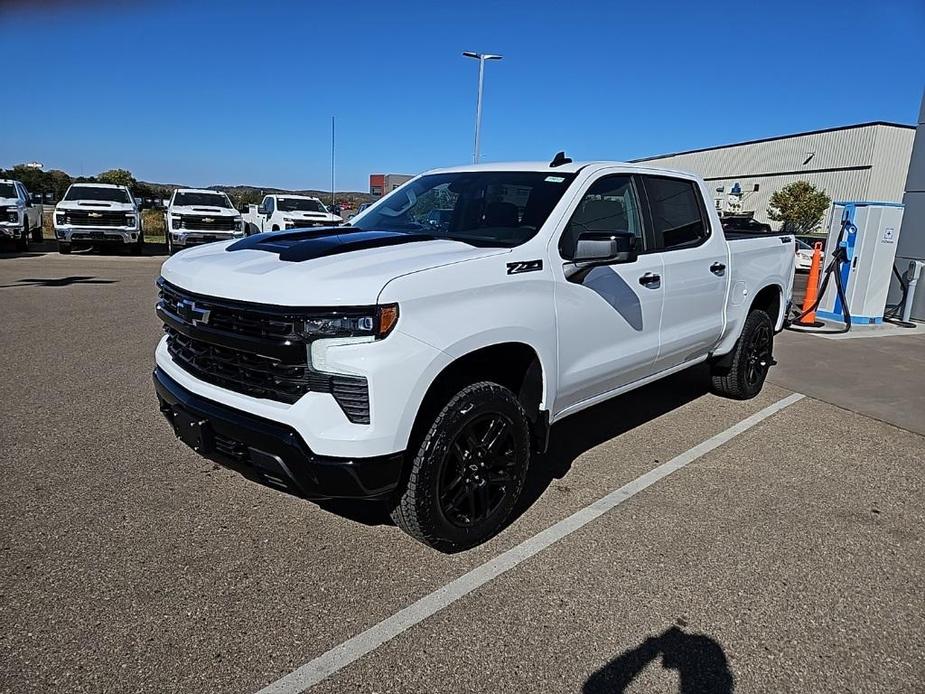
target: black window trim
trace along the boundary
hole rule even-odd
[[[571,258],[566,258],[562,253],[562,240],[584,197],[594,185],[603,180],[616,177],[629,178],[634,202],[637,208],[638,220],[642,227],[640,239],[642,244],[642,248],[637,249],[637,255],[642,255],[656,251],[651,226],[647,217],[647,205],[642,205],[641,184],[638,173],[619,172],[606,172],[590,181],[578,197],[578,203],[559,233],[556,243],[557,252],[563,261],[570,262]]]
[[[704,207],[703,195],[696,180],[682,177],[651,174],[646,173],[638,175],[642,180],[640,185],[645,199],[645,206],[647,225],[650,228],[653,242],[653,252],[670,252],[690,249],[700,247],[709,241],[714,233],[710,219]],[[665,247],[662,235],[656,232],[654,221],[651,210],[650,200],[646,183],[648,179],[663,179],[683,182],[692,186],[695,192],[695,196],[702,223],[706,233],[698,243],[688,243],[671,247]]]

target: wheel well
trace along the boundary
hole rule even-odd
[[[462,388],[481,381],[490,381],[506,387],[516,395],[523,406],[535,435],[545,441],[547,422],[540,412],[539,407],[543,393],[543,375],[539,358],[534,348],[522,343],[503,343],[479,349],[458,358],[442,370],[430,385],[418,411],[409,441],[409,448],[416,447],[440,409]]]
[[[749,313],[755,310],[760,310],[764,311],[771,317],[772,323],[776,326],[780,315],[781,305],[781,288],[776,285],[769,285],[760,290],[752,302]]]

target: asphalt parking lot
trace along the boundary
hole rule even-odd
[[[159,257],[63,256],[39,251],[22,256],[0,255],[3,486],[0,496],[0,692],[254,692],[279,681],[276,691],[296,691],[298,679],[286,676],[453,582],[670,461],[688,462],[534,554],[402,630],[363,656],[316,679],[314,691],[761,692],[921,692],[925,674],[925,470],[924,337],[918,334],[841,342],[791,333],[781,334],[772,381],[755,401],[735,402],[709,395],[704,370],[695,368],[571,418],[553,429],[551,452],[535,463],[533,483],[514,523],[490,543],[464,554],[440,555],[405,536],[375,506],[325,508],[266,489],[201,459],[177,442],[158,412],[150,377],[160,327],[153,312]],[[796,392],[806,396],[769,415],[767,409]],[[836,364],[850,344],[849,368]]]

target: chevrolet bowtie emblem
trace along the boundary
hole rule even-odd
[[[97,218],[102,217],[102,213],[96,212],[90,212],[88,216],[92,218]]]
[[[201,220],[205,223],[210,223],[214,222],[214,219],[212,218],[204,218]]]
[[[184,299],[177,303],[177,314],[186,321],[194,325],[203,325],[208,323],[210,315],[210,310],[205,309],[198,307],[194,301]]]

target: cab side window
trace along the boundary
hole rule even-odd
[[[622,174],[602,177],[593,183],[584,195],[563,233],[559,243],[560,255],[566,259],[573,258],[579,235],[585,232],[631,232],[637,237],[637,248],[641,251],[643,247],[643,233],[639,210],[639,206],[632,177],[628,175]]]
[[[664,250],[676,248],[697,246],[709,236],[709,231],[696,184],[690,180],[651,176],[645,176],[644,181],[657,247]]]
[[[272,214],[275,209],[275,200],[271,197],[267,197],[265,201],[267,213]]]

